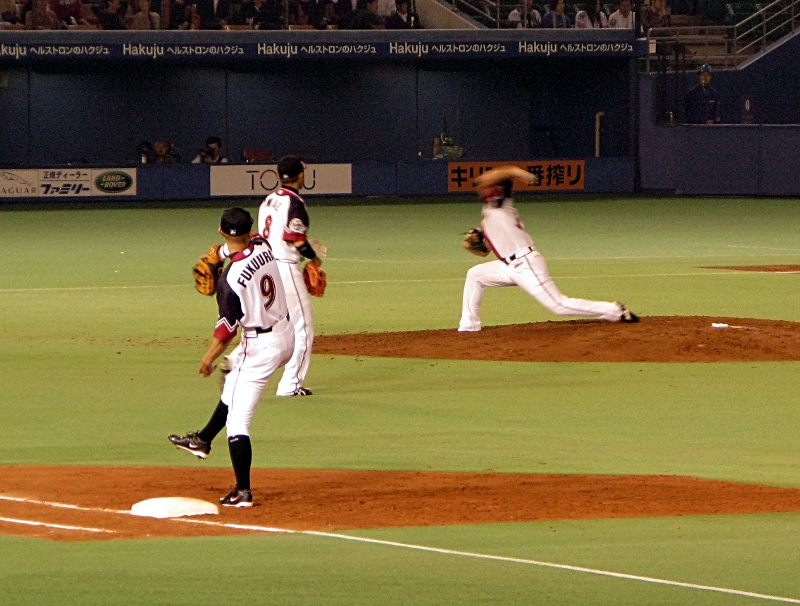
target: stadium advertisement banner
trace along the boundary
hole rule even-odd
[[[210,171],[210,196],[243,196],[266,195],[279,188],[277,165],[212,165]],[[352,194],[352,164],[308,164],[305,171],[305,185],[300,194],[305,195],[332,194]]]
[[[576,34],[556,39],[512,39],[482,35],[477,39],[458,39],[430,36],[421,40],[377,40],[366,37],[352,41],[327,38],[298,36],[263,42],[243,42],[232,33],[225,42],[202,41],[161,43],[155,37],[143,42],[110,40],[98,32],[91,32],[97,36],[89,41],[67,42],[63,39],[52,43],[23,41],[11,43],[0,43],[0,63],[35,63],[72,60],[120,60],[152,63],[197,62],[225,60],[267,62],[280,61],[358,59],[372,60],[379,59],[405,60],[434,59],[614,57],[634,57],[646,54],[646,43],[613,35],[602,37],[588,36],[578,29]]]
[[[0,171],[0,198],[37,198],[115,196],[137,196],[136,169],[124,168],[114,168],[94,169],[69,167],[58,169],[40,169],[18,170],[7,169]]]
[[[479,175],[500,165],[512,165],[517,166],[539,177],[539,182],[533,186],[515,180],[514,187],[516,191],[563,191],[567,190],[580,191],[585,190],[585,160],[538,160],[536,161],[515,161],[498,163],[484,162],[449,162],[448,167],[448,192],[463,192],[476,191],[473,182]]]

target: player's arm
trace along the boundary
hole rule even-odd
[[[214,337],[208,350],[200,361],[199,373],[205,377],[210,376],[216,368],[215,361],[227,348],[231,340],[223,341],[216,337]]]
[[[211,345],[202,358],[199,369],[199,373],[206,377],[210,376],[216,368],[214,362],[225,350],[236,335],[240,320],[244,316],[239,297],[231,288],[227,281],[227,269],[218,283],[217,299],[219,310],[219,317],[216,324]]]
[[[322,265],[322,260],[317,254],[315,250],[308,240],[307,235],[309,220],[307,212],[304,205],[300,204],[293,200],[290,207],[288,215],[288,222],[283,235],[284,241],[294,246],[302,256],[319,265]]]
[[[539,181],[537,176],[517,166],[504,165],[483,173],[474,181],[474,187],[483,188],[497,184],[509,179],[518,179],[530,185],[536,184]]]

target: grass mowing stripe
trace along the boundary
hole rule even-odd
[[[344,540],[369,544],[462,557],[528,565],[626,580],[718,593],[793,604],[800,604],[800,599],[705,585],[616,572],[528,559],[455,550],[335,533],[316,531],[300,531],[262,526],[221,523],[204,520],[177,518],[168,518],[169,521],[198,524],[241,530],[250,530],[256,532],[295,534]],[[21,498],[0,496],[0,499],[32,503],[79,510],[109,512],[127,515],[133,515],[130,511],[83,507],[74,505]]]

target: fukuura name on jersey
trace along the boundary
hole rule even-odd
[[[270,250],[266,250],[252,257],[241,270],[236,282],[243,287],[247,288],[248,284],[256,274],[257,270],[275,259],[274,258]]]

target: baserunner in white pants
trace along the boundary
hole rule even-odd
[[[484,202],[482,213],[483,217],[481,227],[485,241],[499,259],[475,266],[468,271],[463,295],[462,314],[459,326],[459,332],[476,332],[481,330],[481,322],[478,314],[485,287],[519,286],[546,308],[557,315],[590,317],[612,322],[639,322],[638,317],[619,302],[597,301],[567,297],[556,286],[549,274],[545,260],[534,246],[531,236],[527,233],[513,204],[512,193],[513,179],[519,179],[530,184],[536,183],[536,176],[516,166],[502,166],[482,174],[475,182],[479,195]]]

